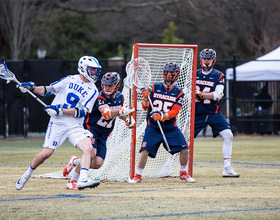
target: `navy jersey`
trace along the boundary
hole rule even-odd
[[[173,90],[167,91],[164,87],[163,82],[159,82],[161,83],[155,83],[152,87],[152,91],[150,95],[151,100],[153,104],[154,110],[155,111],[160,111],[169,112],[175,104],[179,105],[181,108],[184,95],[183,91],[176,85],[171,89]],[[176,117],[169,119],[164,122],[160,122],[162,126],[163,129],[170,129],[175,127],[176,125]],[[148,125],[150,125],[156,128],[158,128],[158,126],[157,122],[152,119],[150,114],[152,110],[151,106],[150,106],[147,113],[147,118]]]
[[[196,90],[198,90],[202,92],[207,93],[215,91],[216,86],[219,85],[224,85],[225,77],[223,73],[215,69],[211,69],[213,70],[207,75],[202,74],[202,69],[198,69],[197,71],[196,82]],[[207,99],[200,101],[196,99],[195,113],[197,114],[202,113],[207,114],[218,113],[219,110],[220,112],[220,104],[219,100],[217,101]]]
[[[93,130],[99,133],[103,133],[109,135],[112,130],[113,130],[115,123],[115,118],[107,120],[103,117],[101,113],[98,109],[100,105],[108,104],[110,109],[118,109],[122,106],[124,102],[124,98],[122,94],[118,91],[116,92],[115,97],[115,98],[108,99],[103,95],[102,91],[101,91],[98,96],[91,113],[86,116],[86,119],[84,123],[84,127],[87,129],[91,131]]]

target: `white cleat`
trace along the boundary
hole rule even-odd
[[[16,188],[17,190],[21,190],[24,186],[26,182],[30,179],[31,175],[27,175],[25,172],[18,180],[16,183]]]
[[[185,171],[180,171],[180,179],[188,182],[189,183],[195,183],[196,181]]]
[[[225,167],[223,171],[223,177],[234,177],[238,178],[240,175],[240,174],[235,172],[231,167],[232,166],[227,166],[229,167]]]
[[[92,178],[88,178],[88,180],[86,181],[82,181],[78,180],[77,184],[77,188],[80,190],[82,190],[86,188],[93,188],[97,187],[100,183],[100,181],[91,179]]]

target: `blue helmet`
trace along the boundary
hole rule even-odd
[[[171,85],[178,79],[180,72],[180,67],[177,63],[173,62],[167,62],[164,67],[163,72],[163,77],[165,84],[170,85]],[[169,79],[167,78],[168,74],[168,72],[173,72],[172,77],[171,75],[171,79]]]
[[[119,73],[115,72],[108,72],[104,74],[101,80],[101,84],[102,92],[107,96],[111,96],[115,94],[115,93],[118,89],[120,85],[120,77]],[[104,85],[115,85],[115,87],[113,91],[105,91],[105,89]]]
[[[200,63],[202,67],[203,70],[205,71],[209,71],[214,65],[216,61],[216,54],[215,50],[211,49],[203,49],[200,53]],[[210,63],[209,64],[207,60],[206,62],[207,62],[206,64],[202,62],[202,59],[212,59],[214,60]]]
[[[216,54],[215,50],[211,49],[203,49],[200,54],[200,58],[206,59],[207,58],[214,58],[215,59],[216,58]]]

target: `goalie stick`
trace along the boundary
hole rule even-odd
[[[0,62],[0,78],[1,78],[7,81],[8,84],[11,81],[13,81],[20,86],[21,84],[16,78],[14,73],[9,70],[7,66],[4,62]],[[31,91],[27,90],[27,92],[41,104],[45,107],[47,106],[46,104],[33,93]]]
[[[149,64],[145,59],[139,57],[129,61],[126,66],[126,70],[127,76],[124,80],[124,85],[130,89],[131,90],[134,84],[138,89],[148,88],[149,85],[151,80],[151,72]],[[157,121],[158,126],[163,137],[167,150],[170,152],[170,148],[164,133],[161,125],[159,121]],[[148,96],[148,99],[152,109],[153,112],[154,110],[153,105],[151,101],[150,96]]]

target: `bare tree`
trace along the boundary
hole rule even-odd
[[[32,0],[1,0],[0,15],[0,20],[1,24],[0,28],[2,36],[5,41],[10,52],[10,57],[7,58],[17,60],[22,54],[22,56],[26,55],[29,50],[30,45],[34,37],[38,32],[40,28],[47,20],[43,20],[43,16],[48,14],[49,12],[50,5],[48,1]]]

